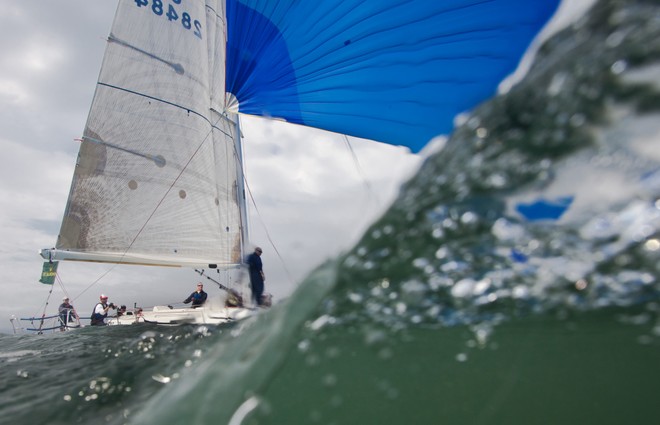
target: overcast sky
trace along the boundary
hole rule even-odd
[[[4,2],[0,12],[0,150],[0,221],[2,232],[0,239],[0,332],[11,332],[10,316],[26,317],[42,315],[51,287],[39,283],[42,261],[37,254],[39,249],[54,246],[65,206],[79,144],[73,140],[82,135],[117,0],[18,0]],[[322,131],[255,118],[243,119],[244,145],[248,183],[257,205],[249,205],[251,242],[263,247],[267,290],[280,299],[289,295],[304,275],[325,259],[352,245],[366,228],[391,202],[399,186],[419,165],[422,157],[410,154],[406,149],[350,138],[355,160],[343,137]],[[63,285],[55,284],[46,313],[55,312],[65,292],[70,295],[79,313],[88,314],[103,291],[117,304],[152,306],[156,304],[179,302],[190,293],[199,277],[192,271],[133,266],[117,267],[66,262],[60,264],[59,274]],[[581,9],[592,1],[572,0],[572,8]],[[219,292],[209,282],[205,287],[211,295]]]

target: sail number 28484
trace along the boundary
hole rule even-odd
[[[159,16],[163,16],[171,22],[175,22],[180,20],[181,25],[188,30],[192,30],[195,36],[202,39],[201,24],[199,20],[193,20],[189,13],[185,12],[179,14],[174,5],[176,5],[180,5],[182,0],[170,0],[174,4],[169,3],[165,5],[163,0],[134,0],[137,7],[150,7],[153,13]]]

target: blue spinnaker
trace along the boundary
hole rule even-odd
[[[472,108],[495,93],[499,83],[514,70],[534,37],[555,11],[560,0],[359,0],[326,1],[282,0],[227,0],[228,41],[227,68],[227,90],[238,99],[240,113],[280,118],[286,121],[392,144],[407,146],[417,152],[434,136],[451,133],[455,116]]]

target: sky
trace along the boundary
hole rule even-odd
[[[191,292],[200,278],[193,270],[64,262],[59,267],[60,283],[50,286],[39,283],[42,261],[38,253],[40,249],[54,246],[65,207],[79,144],[73,140],[82,136],[117,0],[21,0],[4,2],[0,12],[0,150],[0,332],[11,333],[10,316],[27,317],[54,314],[64,295],[68,295],[81,316],[89,313],[103,292],[116,304],[149,306],[180,302]],[[424,155],[413,155],[404,148],[350,138],[352,153],[342,135],[259,118],[244,117],[242,122],[247,181],[257,205],[248,204],[251,244],[262,246],[267,291],[273,294],[276,301],[289,295],[308,272],[325,260],[351,247],[360,237],[368,225],[382,213],[395,197],[399,186],[419,167]],[[572,18],[593,1],[572,0],[563,5],[564,15]],[[212,296],[220,291],[209,281],[204,289]]]

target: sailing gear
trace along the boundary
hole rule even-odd
[[[91,324],[93,326],[102,326],[107,324],[104,321],[108,314],[107,311],[108,306],[104,303],[97,303],[90,318]]]
[[[202,290],[193,292],[188,298],[187,298],[182,302],[186,304],[191,302],[192,300],[192,308],[194,308],[199,307],[203,305],[207,298],[207,293]]]
[[[250,283],[252,291],[252,299],[255,304],[261,306],[263,303],[262,297],[264,290],[264,285],[265,277],[263,271],[263,264],[260,257],[262,253],[261,248],[257,247],[254,252],[248,256],[247,261],[249,268]]]

